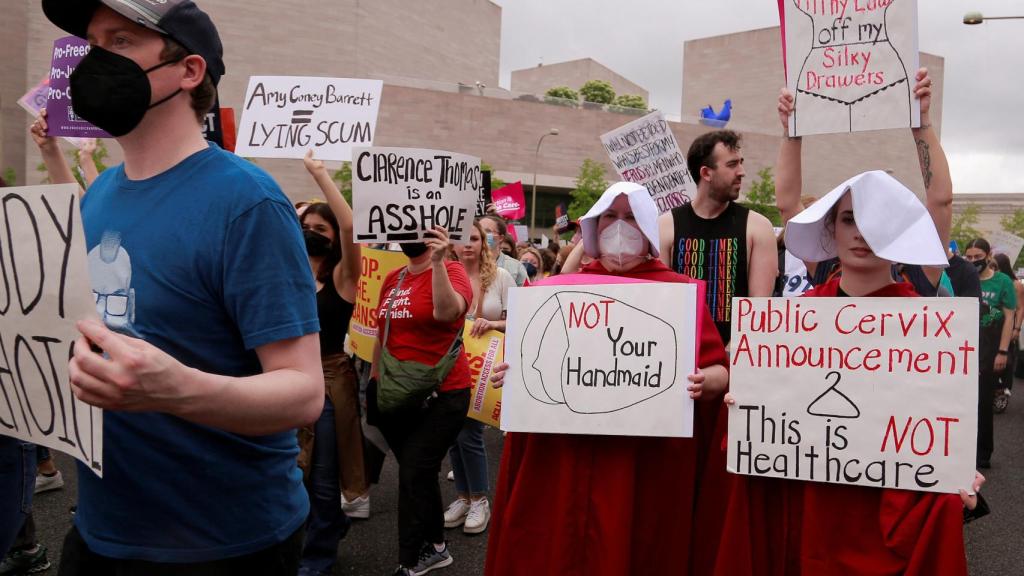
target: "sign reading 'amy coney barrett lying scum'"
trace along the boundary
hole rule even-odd
[[[624,284],[537,286],[511,289],[507,324],[505,359],[510,366],[504,381],[501,416],[502,431],[640,436],[692,437],[693,403],[687,392],[687,375],[693,373],[696,360],[696,334],[697,288],[694,284],[632,283]]]
[[[372,145],[377,120],[383,81],[366,79],[252,76],[247,90],[237,137],[236,153],[240,156],[270,158],[302,158],[308,149],[315,149],[315,158],[337,161],[350,161],[353,147]]]
[[[730,389],[736,401],[729,416],[728,469],[735,473],[834,483],[937,492],[953,492],[971,487],[974,477],[977,421],[978,307],[976,298],[736,298],[733,304]]]
[[[468,244],[482,179],[479,158],[445,151],[422,149],[377,147],[356,149],[353,153],[353,204],[355,241],[360,243],[413,242],[423,240],[425,232],[436,226],[447,228],[451,243]]]
[[[103,439],[103,412],[77,400],[69,388],[68,359],[78,333],[74,322],[96,315],[95,300],[90,292],[84,236],[78,203],[77,184],[2,189],[0,196],[0,291],[0,435],[10,436],[64,452],[83,462],[98,475],[102,475]]]

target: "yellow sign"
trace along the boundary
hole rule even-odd
[[[502,390],[492,387],[489,381],[494,367],[503,361],[504,351],[504,333],[492,330],[479,337],[470,337],[473,322],[467,320],[464,331],[464,350],[470,365],[472,384],[470,407],[467,416],[494,427],[499,428]]]
[[[357,286],[356,300],[349,330],[350,346],[354,353],[364,361],[372,362],[375,342],[377,335],[377,322],[376,311],[378,307],[382,284],[388,273],[407,264],[407,259],[403,253],[368,248],[364,246],[361,251],[362,255],[361,273]]]

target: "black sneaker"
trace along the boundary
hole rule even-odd
[[[421,576],[433,570],[448,566],[453,563],[453,559],[447,547],[447,542],[441,551],[437,551],[432,543],[426,543],[421,551],[417,564],[411,571],[414,576]]]
[[[49,569],[51,565],[47,557],[45,546],[38,544],[34,552],[27,549],[14,550],[10,551],[0,564],[0,576],[11,576],[40,573]]]

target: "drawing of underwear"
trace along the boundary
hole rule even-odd
[[[906,126],[911,126],[912,98],[910,80],[903,58],[889,40],[887,25],[888,10],[897,0],[863,0],[846,3],[818,0],[792,0],[797,8],[811,20],[813,32],[811,47],[796,78],[795,105],[793,120],[796,134],[828,132],[849,132],[894,127],[894,118],[906,119]],[[874,8],[854,12],[854,4]]]

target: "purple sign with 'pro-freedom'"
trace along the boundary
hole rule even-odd
[[[74,36],[57,39],[54,43],[49,80],[49,87],[46,106],[47,112],[48,132],[50,136],[108,138],[109,134],[77,116],[73,111],[70,90],[70,76],[78,64],[91,49],[87,41]]]

